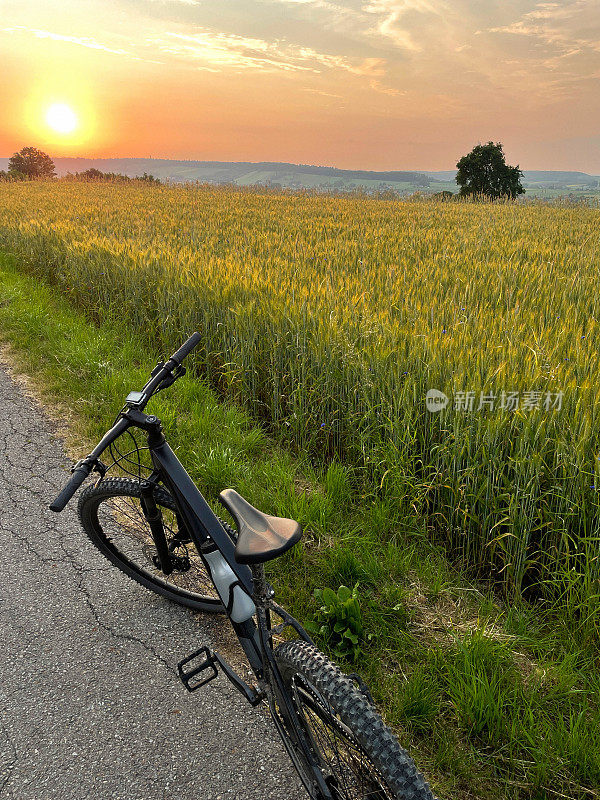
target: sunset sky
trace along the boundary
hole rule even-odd
[[[448,169],[478,141],[503,141],[509,161],[527,169],[576,169],[600,175],[600,0],[533,2],[529,0],[59,0],[0,0],[0,157],[31,143],[56,156],[139,156],[206,160],[285,161],[370,169]],[[53,130],[47,121],[48,109],[62,103],[75,113],[78,123],[68,131]]]

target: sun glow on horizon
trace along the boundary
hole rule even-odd
[[[77,129],[79,122],[77,115],[71,107],[63,103],[53,103],[47,110],[45,117],[46,123],[54,132],[62,134],[68,134],[72,133]]]
[[[98,125],[95,99],[91,88],[80,74],[67,76],[62,73],[49,73],[44,80],[39,82],[24,99],[21,118],[23,129],[37,146],[53,155],[60,156],[82,156],[92,152],[94,156],[104,144],[107,133],[106,127]]]

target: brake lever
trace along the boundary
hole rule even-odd
[[[163,379],[157,388],[154,393],[155,394],[169,387],[179,378],[184,376],[186,372],[186,368],[182,365],[178,365],[172,372]]]
[[[92,461],[90,473],[95,472],[99,473],[101,479],[104,477],[108,469],[106,465],[98,459]],[[72,474],[84,464],[89,463],[87,458],[82,458],[72,465],[70,470],[71,474]]]

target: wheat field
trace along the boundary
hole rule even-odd
[[[583,207],[392,200],[366,196],[301,195],[227,188],[32,182],[0,187],[0,248],[17,255],[25,268],[55,285],[94,318],[109,318],[172,350],[195,328],[204,336],[195,364],[216,388],[238,402],[293,447],[319,461],[338,460],[351,468],[357,491],[393,512],[426,520],[429,533],[458,561],[513,592],[526,591],[567,602],[593,616],[598,613],[600,536],[599,411],[600,211]],[[431,388],[446,395],[449,403],[441,412],[428,411],[424,398]]]

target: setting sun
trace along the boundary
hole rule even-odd
[[[76,113],[68,106],[64,104],[58,103],[49,107],[46,114],[46,121],[49,127],[57,133],[66,134],[72,133],[78,127],[78,119]]]

